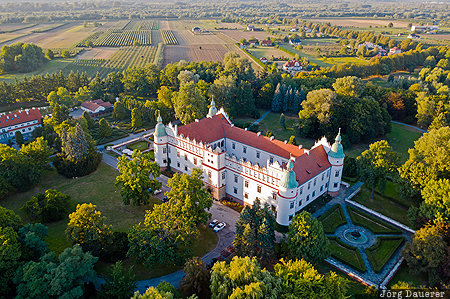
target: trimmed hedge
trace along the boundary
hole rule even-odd
[[[239,43],[234,44],[243,51],[253,59],[255,63],[256,63],[265,69],[268,67],[263,63],[262,64],[261,60],[256,57],[252,54],[246,49],[240,48]]]
[[[364,227],[368,229],[373,233],[378,234],[402,234],[401,230],[390,224],[382,221],[375,217],[352,206],[347,206],[347,208],[353,224],[358,225]]]
[[[78,161],[71,161],[66,159],[65,155],[61,153],[57,154],[54,161],[54,165],[58,173],[68,178],[80,177],[85,176],[95,171],[98,167],[102,159],[102,154],[97,152],[95,149],[91,149],[86,157]]]
[[[338,204],[337,204],[331,208],[318,218],[322,223],[323,224],[324,232],[327,234],[333,234],[338,227],[347,223],[347,222],[342,209],[340,205]]]
[[[356,247],[347,244],[343,242],[336,237],[328,237],[330,244],[330,248],[331,256],[336,259],[347,265],[352,267],[363,274],[366,270],[366,267],[359,251]]]
[[[374,271],[378,273],[382,270],[385,264],[389,261],[392,256],[396,251],[404,242],[404,237],[398,236],[399,237],[393,236],[386,236],[384,237],[378,237],[376,244],[365,250],[370,263]]]

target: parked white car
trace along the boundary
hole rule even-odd
[[[218,224],[213,228],[214,232],[218,232],[222,230],[224,227],[225,229],[226,223],[222,222],[221,222]]]
[[[214,228],[219,221],[216,219],[212,220],[209,224],[209,227],[212,228]]]
[[[159,189],[154,191],[154,195],[156,195],[162,192],[162,191],[163,190]]]

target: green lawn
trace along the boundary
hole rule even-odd
[[[297,54],[301,57],[306,57],[309,61],[311,63],[317,64],[318,66],[323,67],[331,67],[333,64],[323,61],[321,58],[313,55],[308,54],[300,50],[295,49],[294,47],[287,43],[282,43],[281,46],[287,50],[294,53],[295,54]]]
[[[340,261],[362,273],[366,271],[366,267],[363,261],[360,253],[357,248],[344,243],[336,237],[328,237],[330,242],[330,248],[331,256],[336,259]]]
[[[406,263],[407,262],[403,262],[399,269],[393,277],[387,286],[389,288],[390,288],[395,284],[401,281],[404,282],[410,282],[415,286],[417,287],[422,286],[426,286],[428,283],[428,278],[426,273],[412,274],[411,275],[410,270]]]
[[[135,150],[144,151],[144,150],[148,149],[149,145],[148,141],[142,140],[127,145],[126,147],[129,149],[134,151]]]
[[[397,249],[402,245],[404,241],[404,237],[378,237],[376,243],[371,247],[366,249],[366,253],[370,263],[371,263],[372,267],[376,273],[380,272],[384,266],[390,259]]]
[[[363,187],[359,193],[352,199],[355,201],[373,210],[378,212],[399,222],[406,225],[409,225],[407,214],[407,208],[403,206],[398,204],[391,200],[376,193],[375,194],[373,200],[370,199],[370,195],[371,191]]]
[[[332,266],[324,261],[323,261],[318,264],[314,264],[315,268],[319,271],[319,273],[325,274],[329,274],[331,271],[349,280],[349,283],[348,288],[349,286],[348,294],[356,295],[360,295],[364,294],[366,287],[366,286],[359,282],[350,278],[347,274]]]
[[[335,232],[336,228],[346,223],[346,220],[341,207],[338,203],[335,206],[330,209],[318,218],[322,223],[324,230],[325,234],[332,234]]]
[[[348,211],[352,220],[353,224],[358,225],[364,227],[368,229],[372,232],[376,234],[401,234],[401,231],[395,227],[368,214],[358,209],[351,206],[347,206]]]
[[[364,59],[357,57],[323,57],[325,58],[320,58],[320,60],[326,63],[332,64],[336,65],[349,63],[362,64],[368,64],[368,61]]]
[[[55,73],[60,71],[61,70],[73,61],[73,59],[58,59],[50,61],[37,70],[29,73],[8,74],[0,75],[0,81],[4,81],[9,83],[14,82],[16,78],[20,81],[21,79],[22,81],[24,77],[30,77],[34,75],[38,75],[40,74],[44,75],[48,73]]]

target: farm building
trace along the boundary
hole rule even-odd
[[[394,48],[390,48],[390,50],[388,54],[389,55],[398,54],[402,52],[400,48],[396,47],[392,47]]]
[[[439,27],[437,26],[431,26],[428,25],[424,26],[411,26],[411,31],[435,31],[439,30]]]
[[[261,46],[273,46],[273,42],[270,40],[265,40],[261,41]]]
[[[247,30],[250,31],[254,31],[255,30],[255,26],[253,25],[247,25]]]
[[[169,160],[171,169],[190,174],[195,167],[202,169],[205,184],[215,199],[228,198],[243,205],[253,205],[256,199],[269,206],[276,212],[276,221],[281,225],[288,225],[294,216],[326,192],[336,196],[340,189],[344,157],[340,131],[332,145],[323,137],[310,149],[305,149],[301,146],[297,146],[236,127],[222,108],[218,111],[212,100],[207,117],[180,127],[170,124],[165,127],[159,115],[154,135],[155,161],[163,167],[167,167]]]
[[[252,40],[253,41],[249,41],[249,45],[253,47],[258,45],[259,44],[257,40],[256,41]]]
[[[193,33],[200,33],[202,30],[198,27],[193,27],[192,30]]]
[[[268,59],[264,57],[261,57],[260,60],[262,63],[267,63],[268,61]]]
[[[293,61],[287,61],[287,62],[283,64],[282,68],[286,71],[292,71],[297,72],[295,71],[300,71],[302,70],[302,66],[300,62],[295,60],[291,60]]]
[[[81,108],[82,110],[87,112],[93,116],[95,116],[100,115],[113,110],[113,105],[109,102],[105,102],[100,99],[92,101],[86,101],[82,103]]]
[[[34,108],[32,109],[28,109],[8,114],[4,114],[0,116],[0,142],[6,142],[11,138],[15,136],[16,131],[20,131],[24,136],[29,135],[33,132],[36,127],[40,127],[42,120],[42,116],[39,109]]]
[[[299,39],[290,39],[289,42],[290,45],[295,45],[293,46],[301,45],[301,40]]]
[[[408,38],[412,39],[416,39],[420,38],[420,36],[414,33],[412,33],[408,35]]]

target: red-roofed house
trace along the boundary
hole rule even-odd
[[[292,71],[297,72],[302,70],[302,66],[300,62],[295,60],[291,60],[293,61],[287,61],[287,62],[283,64],[283,70],[288,71]]]
[[[242,204],[252,205],[256,199],[268,204],[276,211],[276,221],[282,225],[288,225],[295,214],[319,197],[327,192],[334,194],[339,191],[340,187],[344,156],[339,133],[334,144],[330,145],[324,136],[309,150],[269,137],[234,126],[223,109],[217,110],[212,100],[207,117],[180,127],[170,124],[165,127],[160,116],[155,129],[154,139],[155,161],[163,167],[167,167],[169,160],[171,168],[184,173],[191,173],[194,168],[199,168],[203,170],[204,183],[216,199],[229,198]]]
[[[262,40],[260,44],[262,46],[273,46],[273,42],[270,40]]]
[[[86,111],[93,116],[95,116],[100,115],[113,110],[113,105],[109,102],[105,102],[100,99],[92,101],[86,101],[82,103],[81,108],[84,111]]]
[[[32,133],[36,127],[41,126],[42,116],[39,109],[34,108],[32,109],[28,109],[12,113],[0,115],[0,141],[5,142],[15,136],[15,131],[20,131],[23,135],[27,135]]]
[[[260,60],[262,63],[267,63],[268,61],[268,59],[264,57],[261,57]]]
[[[388,54],[389,55],[400,54],[402,52],[400,48],[396,47],[392,47],[394,48],[390,48],[390,50]]]

